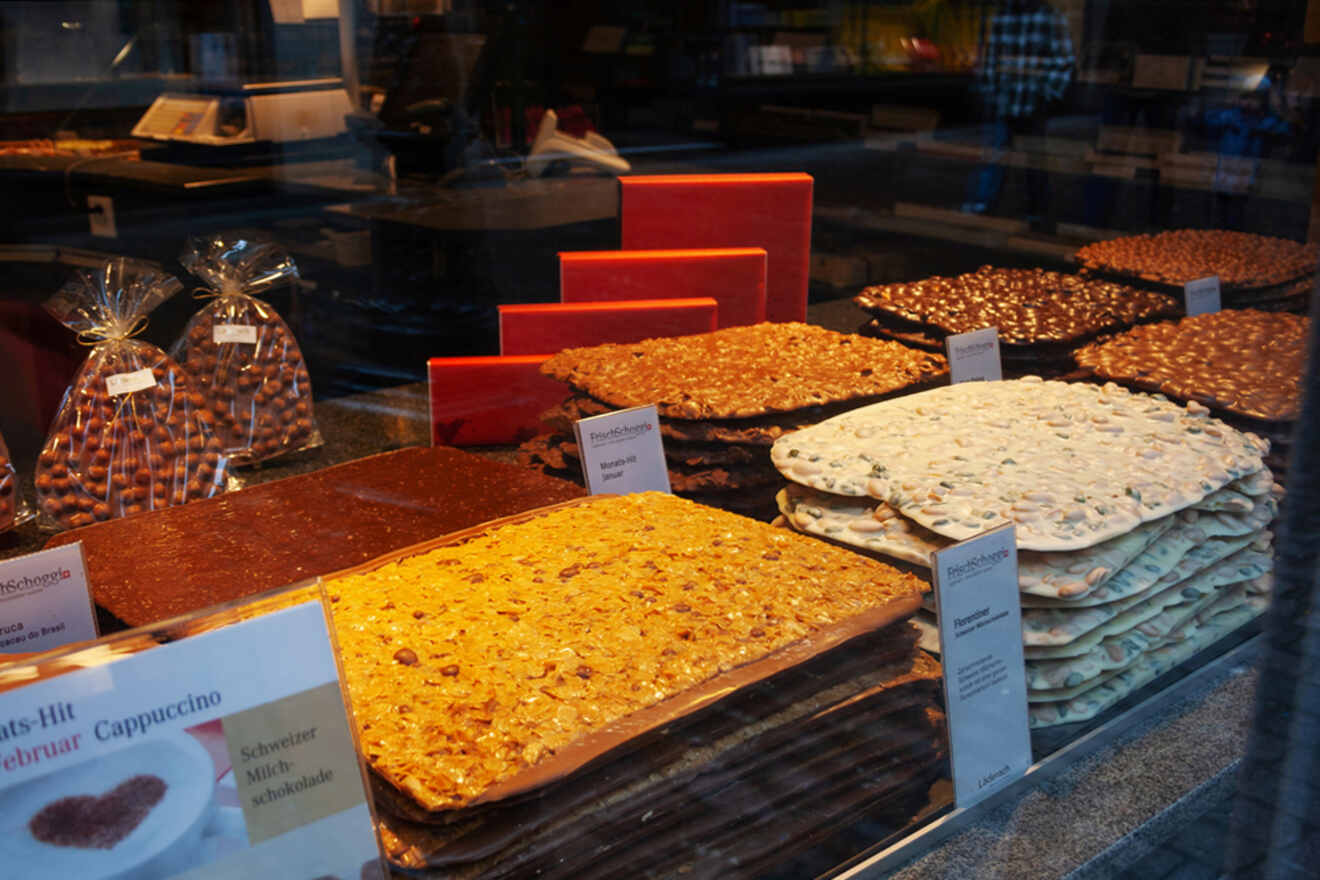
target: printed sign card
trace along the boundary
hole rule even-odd
[[[949,363],[951,384],[970,381],[998,381],[1002,379],[1002,370],[997,329],[992,327],[960,334],[949,335],[946,339],[946,352]]]
[[[226,618],[218,628],[159,644],[154,631],[140,630],[26,666],[16,664],[0,671],[0,832],[7,870],[17,876],[190,878],[384,876],[365,783],[350,727],[319,587],[285,592],[288,602],[249,619]],[[184,626],[207,622],[198,616]]]
[[[932,554],[940,643],[956,803],[960,808],[972,805],[1024,775],[1031,762],[1015,536],[1013,526],[1004,526]]]
[[[670,487],[656,407],[652,405],[622,410],[578,420],[574,429],[587,488],[591,494],[624,494],[647,491],[670,492]]]
[[[0,653],[37,653],[51,650],[73,642],[94,640],[98,636],[81,542],[70,544],[0,562]]]
[[[1221,286],[1218,276],[1210,276],[1206,278],[1189,281],[1184,284],[1185,310],[1188,316],[1217,312],[1221,310]]]

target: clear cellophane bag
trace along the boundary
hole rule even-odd
[[[224,449],[232,464],[249,464],[321,445],[322,440],[315,421],[309,372],[294,335],[279,314],[259,295],[298,279],[296,266],[286,252],[271,243],[232,237],[192,238],[180,258],[183,265],[204,282],[207,289],[200,295],[211,300],[190,321],[171,351],[205,396]]]
[[[16,468],[13,463],[3,437],[0,435],[0,532],[6,531],[31,519],[34,514],[23,498],[19,490]]]
[[[160,348],[132,337],[144,329],[149,312],[181,288],[176,278],[118,258],[94,272],[80,272],[44,306],[92,349],[65,394],[39,455],[35,478],[40,525],[53,529],[73,528],[118,517],[181,504],[225,491],[228,465],[201,392],[191,387],[186,372]]]

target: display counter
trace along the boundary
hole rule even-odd
[[[870,819],[843,825],[790,862],[762,861],[766,875],[787,877],[825,872],[845,877],[996,876],[1107,876],[1141,860],[1156,843],[1197,818],[1209,804],[1228,795],[1245,751],[1253,704],[1256,662],[1261,638],[1249,627],[1136,692],[1092,722],[1038,731],[1033,735],[1034,764],[1027,776],[990,799],[966,810],[953,809],[947,788],[933,790],[919,820],[900,831]],[[429,393],[425,385],[415,384],[318,402],[316,415],[326,445],[241,472],[246,486],[253,487],[284,478],[315,473],[374,454],[425,444],[429,438]],[[812,305],[811,320],[848,330],[866,318],[849,299]],[[7,558],[40,548],[50,537],[29,524],[0,537],[0,554]],[[512,463],[517,457],[513,447],[472,450],[483,456]],[[124,626],[115,616],[102,614],[102,627]]]

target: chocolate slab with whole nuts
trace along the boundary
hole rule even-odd
[[[749,418],[845,401],[865,402],[931,382],[948,374],[944,357],[911,349],[898,343],[835,332],[800,323],[765,323],[724,329],[712,333],[645,340],[634,344],[612,344],[565,350],[546,361],[541,371],[615,408],[654,404],[662,417],[691,420]]]
[[[1099,377],[1183,400],[1193,400],[1226,413],[1264,421],[1290,421],[1297,418],[1310,319],[1294,314],[1253,310],[1226,310],[1137,328],[1100,343],[1088,346],[1077,352],[1077,363]]]
[[[974,272],[954,277],[937,276],[913,282],[868,287],[854,299],[858,306],[880,318],[886,329],[911,331],[913,339],[928,339],[928,344],[941,345],[945,336],[996,326],[1001,343],[1006,349],[1034,346],[1060,346],[1078,342],[1102,332],[1125,328],[1135,323],[1179,314],[1178,303],[1166,295],[1138,290],[1120,284],[1038,269],[1007,269],[984,266]]]
[[[1317,265],[1317,246],[1284,239],[1227,230],[1167,230],[1153,235],[1138,235],[1094,243],[1080,248],[1074,258],[1085,269],[1148,282],[1179,286],[1189,281],[1216,275],[1224,289],[1250,289],[1281,284],[1315,272]]]

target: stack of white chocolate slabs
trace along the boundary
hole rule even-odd
[[[1241,623],[1262,611],[1272,569],[1269,527],[1277,512],[1279,488],[1261,461],[1269,444],[1208,417],[1206,410],[1119,388],[1024,379],[1010,382],[968,383],[928,391],[859,409],[782,438],[772,448],[773,462],[792,482],[776,499],[786,523],[797,530],[915,565],[928,566],[931,552],[1009,521],[1016,525],[1031,724],[1045,726],[1088,719],[1169,667],[1169,658],[1187,656],[1224,634],[1226,621]]]

